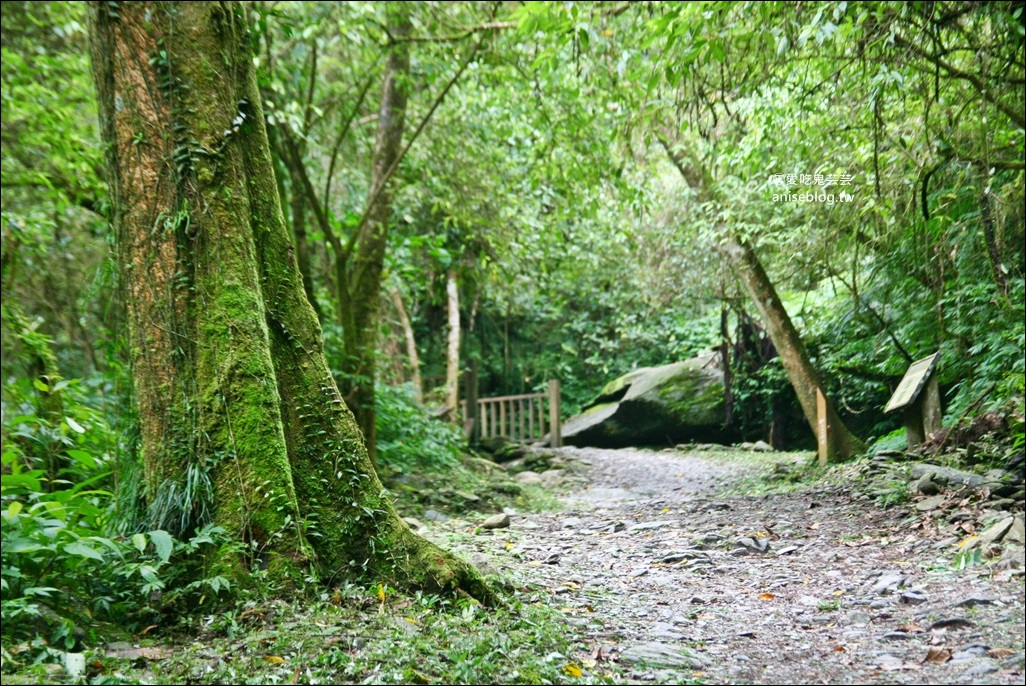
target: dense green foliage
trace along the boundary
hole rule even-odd
[[[946,426],[991,411],[1003,414],[1015,450],[1023,450],[1026,242],[1024,162],[1024,22],[1022,4],[957,2],[429,3],[413,4],[405,155],[394,171],[383,288],[402,293],[422,363],[424,404],[413,387],[399,312],[381,294],[378,378],[349,379],[346,385],[377,384],[378,464],[389,474],[449,469],[466,449],[460,430],[437,419],[435,410],[446,369],[446,272],[458,273],[463,361],[478,360],[481,396],[538,391],[553,377],[563,381],[565,412],[575,413],[609,380],[637,367],[669,363],[726,345],[732,350],[734,414],[745,437],[802,446],[812,441],[780,361],[756,352],[763,343],[751,307],[719,250],[725,230],[754,243],[843,416],[858,436],[892,443],[901,418],[881,410],[910,362],[938,350]],[[199,512],[183,526],[174,520],[209,501],[200,480],[165,508],[142,493],[118,280],[109,257],[108,207],[81,4],[4,2],[2,44],[2,487],[4,644],[42,635],[54,645],[80,640],[74,630],[113,621],[136,631],[183,600],[209,602],[235,582],[205,567],[204,550],[227,544]],[[322,318],[329,362],[338,375],[346,365],[334,266],[359,223],[368,197],[384,56],[390,46],[384,2],[247,4],[282,200],[300,260]],[[683,180],[670,156],[686,157],[704,178]],[[831,201],[791,201],[778,195],[811,191],[831,193]],[[817,185],[831,174],[852,184]]]

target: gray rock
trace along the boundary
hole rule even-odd
[[[881,640],[905,640],[910,638],[912,636],[908,632],[902,631],[892,631],[886,633],[882,635]]]
[[[934,510],[940,507],[944,503],[945,496],[941,494],[935,495],[925,498],[917,503],[915,507],[918,511],[925,512]]]
[[[1018,514],[1013,518],[1013,522],[1011,526],[1004,536],[1003,541],[1020,545],[1026,544],[1026,523],[1022,514]]]
[[[1013,499],[1001,498],[1000,499],[992,500],[987,503],[987,507],[994,510],[1005,511],[1012,509],[1016,503]]]
[[[444,514],[433,509],[429,509],[424,512],[424,518],[430,521],[438,523],[442,523],[450,521],[450,517]]]
[[[899,602],[903,604],[916,605],[927,602],[927,598],[923,593],[916,591],[904,591],[899,598]]]
[[[499,575],[499,570],[493,563],[491,559],[487,554],[480,552],[476,552],[469,555],[468,560],[484,575]]]
[[[653,521],[651,522],[644,522],[632,525],[627,528],[628,531],[643,531],[652,530],[676,524],[672,521]]]
[[[672,668],[699,669],[705,668],[708,663],[704,660],[692,654],[686,654],[677,646],[659,642],[647,642],[632,646],[624,650],[620,655],[620,659],[625,662],[639,664],[654,668]]]
[[[999,668],[990,661],[988,660],[977,664],[970,667],[966,670],[966,674],[970,676],[981,676],[997,672]]]
[[[516,482],[522,485],[540,485],[543,483],[540,475],[532,471],[528,470],[516,474],[515,478]]]
[[[542,486],[546,488],[557,488],[564,482],[566,471],[562,469],[549,469],[539,474]]]
[[[946,484],[950,486],[966,485],[974,489],[993,481],[984,476],[947,467],[922,463],[917,463],[912,465],[910,473],[912,478],[920,479],[925,475],[933,473],[932,479],[939,484]]]
[[[794,552],[800,549],[801,546],[793,545],[791,546],[787,546],[776,551],[777,556],[781,556],[786,555]]]
[[[711,560],[710,556],[704,552],[696,550],[686,550],[667,553],[660,558],[659,562],[666,564],[680,562],[686,560]]]
[[[971,644],[953,653],[951,657],[952,661],[967,661],[978,657],[985,656],[990,648],[990,646],[983,644]]]
[[[562,429],[564,444],[575,446],[616,447],[671,442],[703,441],[720,442],[730,434],[723,428],[724,396],[723,372],[715,366],[718,355],[714,353],[672,364],[636,370],[607,384],[587,409],[565,423]]]
[[[493,529],[506,528],[510,527],[511,521],[509,515],[504,513],[501,513],[487,518],[479,525],[484,529]]]
[[[897,574],[883,574],[879,578],[872,587],[871,592],[876,595],[889,595],[903,588],[906,580],[905,577]]]
[[[962,608],[969,608],[981,605],[994,605],[998,600],[997,596],[987,595],[973,595],[955,604],[953,607]]]
[[[739,548],[745,549],[749,553],[767,553],[770,549],[770,544],[768,539],[762,538],[743,537],[736,540],[735,544]]]
[[[574,529],[579,528],[582,524],[582,520],[577,517],[567,517],[562,520],[560,524],[561,528],[566,529]]]
[[[939,494],[942,489],[933,479],[933,473],[929,472],[916,481],[915,484],[914,490],[920,494],[929,496]]]
[[[1014,544],[1009,544],[1003,552],[999,562],[1000,566],[1006,569],[1017,570],[1021,570],[1026,569],[1026,547]]]
[[[930,631],[947,630],[956,630],[970,628],[975,625],[970,620],[960,617],[952,617],[938,620],[932,623],[930,627]]]
[[[993,484],[990,489],[992,497],[999,498],[1010,498],[1014,499],[1015,494],[1020,490],[1021,486],[1014,483],[999,483],[997,484]]]
[[[872,657],[868,663],[870,666],[878,666],[885,669],[896,669],[901,668],[904,664],[904,660],[899,656],[888,653],[881,653]]]
[[[761,440],[759,440],[752,445],[751,450],[757,452],[770,452],[774,451],[773,447],[767,443]]]
[[[978,538],[965,546],[966,551],[975,547],[985,548],[990,545],[1001,541],[1011,528],[1015,521],[1014,517],[1009,516],[1004,518],[992,525],[982,532]]]
[[[423,527],[425,525],[417,519],[412,517],[403,517],[403,521],[413,530],[417,530]]]

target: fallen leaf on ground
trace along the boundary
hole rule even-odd
[[[906,624],[899,626],[897,630],[909,633],[922,633],[926,630],[920,626],[914,623],[906,623]]]
[[[1006,648],[992,648],[987,651],[987,655],[991,657],[998,658],[1002,658],[1011,656],[1014,652],[1013,650]]]
[[[776,597],[774,594],[766,592],[767,593],[761,593],[758,597],[763,600],[771,600],[775,598]]]
[[[574,677],[581,677],[583,674],[582,669],[577,665],[573,663],[569,663],[563,667],[563,672],[569,676]]]
[[[930,647],[924,661],[933,664],[942,664],[947,662],[951,659],[952,651],[947,647]]]
[[[276,664],[285,664],[285,659],[279,656],[273,655],[265,655],[263,658],[265,662]]]

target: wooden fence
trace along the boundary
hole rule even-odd
[[[515,442],[528,443],[544,440],[547,436],[551,447],[562,446],[560,415],[560,381],[553,380],[548,383],[548,392],[477,399],[468,382],[467,399],[463,404],[466,427],[471,440],[503,437]]]

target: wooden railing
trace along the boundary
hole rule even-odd
[[[485,398],[475,398],[468,392],[470,402],[463,402],[464,414],[471,437],[476,440],[499,437],[503,437],[515,442],[528,443],[543,440],[547,436],[551,447],[561,447],[560,400],[560,381],[553,380],[548,383],[548,392]]]

